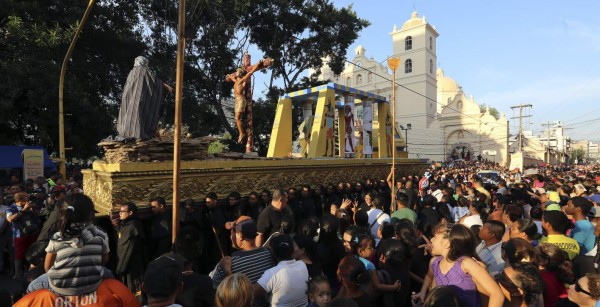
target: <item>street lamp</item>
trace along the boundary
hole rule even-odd
[[[401,130],[405,131],[405,151],[408,152],[408,146],[407,131],[410,130],[411,130],[412,126],[409,122],[407,125],[406,123],[406,128],[402,125],[401,124],[399,125]]]

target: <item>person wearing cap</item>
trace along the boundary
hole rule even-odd
[[[307,282],[309,277],[307,268],[304,262],[293,259],[294,245],[292,238],[286,235],[275,236],[271,241],[271,246],[278,263],[276,267],[266,270],[254,286],[254,294],[255,298],[271,294],[271,306],[294,306],[303,307],[307,305]]]
[[[281,223],[284,217],[293,215],[287,204],[288,198],[287,194],[284,190],[278,189],[273,192],[271,204],[260,213],[257,223],[257,228],[256,245],[260,246],[270,237],[272,233],[278,231],[281,227]]]
[[[149,263],[143,278],[142,289],[147,294],[148,300],[147,307],[181,307],[181,305],[175,303],[177,294],[184,290],[183,275],[184,261],[180,256],[170,253],[161,256]]]
[[[240,216],[237,220],[226,223],[226,228],[231,230],[231,239],[233,247],[239,249],[229,257],[224,257],[209,275],[212,279],[215,290],[226,276],[233,274],[238,273],[243,273],[249,278],[252,283],[256,282],[263,274],[266,270],[274,267],[276,263],[269,249],[256,245],[257,229],[256,223],[249,216]]]

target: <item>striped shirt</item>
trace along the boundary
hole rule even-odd
[[[81,295],[95,291],[100,284],[102,279],[102,255],[109,253],[108,238],[106,233],[99,228],[93,225],[89,225],[84,228],[78,237],[63,240],[59,231],[52,236],[46,251],[57,255],[54,263],[47,273],[51,289],[57,293],[64,295]]]
[[[250,280],[253,284],[261,277],[265,271],[275,266],[276,263],[270,251],[265,246],[251,250],[247,251],[241,250],[233,253],[231,257],[232,267],[232,273],[244,273]],[[212,279],[215,290],[226,276],[224,271],[219,262],[213,271],[209,275]]]

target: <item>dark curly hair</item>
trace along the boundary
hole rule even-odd
[[[529,307],[536,304],[539,297],[544,291],[544,285],[539,273],[538,267],[536,265],[529,263],[515,263],[511,265],[513,269],[517,274],[517,283],[520,284],[520,287],[523,291],[523,298],[525,302]]]

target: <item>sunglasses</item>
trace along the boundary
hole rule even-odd
[[[575,284],[575,291],[578,292],[585,294],[591,297],[592,296],[590,292],[583,289],[577,281]]]

